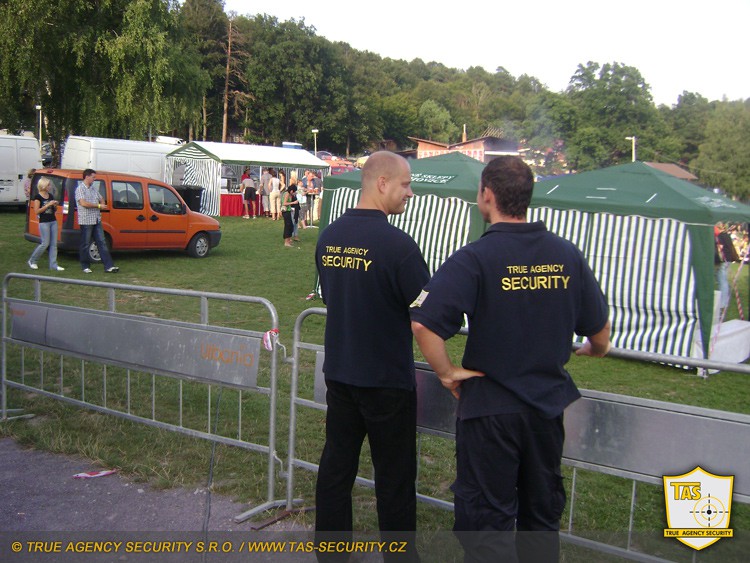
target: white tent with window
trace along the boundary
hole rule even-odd
[[[306,170],[304,169],[325,170],[330,166],[305,150],[268,146],[196,141],[192,141],[178,148],[167,155],[166,178],[167,183],[173,183],[175,171],[184,165],[182,184],[204,187],[200,211],[209,215],[219,215],[222,180],[222,168],[229,166],[236,172],[248,166]]]

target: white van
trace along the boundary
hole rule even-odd
[[[32,137],[4,135],[0,135],[0,205],[14,205],[25,208],[26,200],[23,186],[29,170],[42,168],[39,141]]]
[[[166,155],[176,150],[176,146],[170,144],[142,141],[76,136],[69,136],[66,142],[61,162],[61,169],[93,169],[99,171],[107,171],[142,176],[161,181],[165,180]]]

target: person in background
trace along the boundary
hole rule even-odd
[[[96,243],[106,273],[115,273],[120,270],[113,262],[105,240],[101,220],[101,210],[107,210],[107,205],[94,183],[96,179],[96,172],[92,169],[85,169],[83,173],[83,181],[79,182],[75,192],[75,199],[77,203],[78,221],[80,228],[80,236],[79,257],[83,273],[91,273],[89,249],[92,238]]]
[[[313,200],[310,206],[311,218],[311,222],[318,221],[320,220],[320,216],[322,200],[323,183],[319,173],[312,173],[313,196]]]
[[[394,153],[382,151],[373,154],[362,171],[361,197],[356,207],[348,210],[320,233],[315,257],[323,301],[327,307],[324,371],[327,391],[326,439],[320,462],[316,488],[316,542],[352,540],[352,489],[357,473],[362,443],[368,437],[373,462],[378,521],[382,541],[406,540],[407,553],[383,553],[384,561],[419,561],[415,543],[416,515],[416,388],[413,342],[409,321],[409,306],[429,278],[429,272],[416,241],[388,221],[388,215],[401,214],[412,196],[410,167],[407,161]],[[347,554],[330,554],[317,552],[319,561],[346,560]]]
[[[313,175],[310,170],[305,170],[305,176],[302,181],[304,190],[306,197],[306,202],[304,208],[300,208],[303,213],[303,217],[305,222],[305,228],[308,228],[313,225],[311,223],[312,217],[311,213],[314,196],[313,191],[314,185],[312,179]]]
[[[284,191],[283,198],[283,202],[281,208],[281,213],[284,223],[284,228],[283,233],[284,243],[286,247],[293,247],[292,240],[294,230],[293,217],[294,209],[299,207],[299,203],[296,196],[297,188],[296,184],[291,184],[288,189]]]
[[[56,211],[59,203],[49,191],[50,180],[43,176],[37,183],[37,193],[31,202],[31,212],[37,215],[40,235],[40,243],[34,250],[28,261],[29,267],[34,270],[38,269],[37,263],[39,259],[48,248],[49,251],[49,269],[55,271],[64,271],[64,268],[59,266],[57,262],[57,248],[58,226],[56,216]]]
[[[281,220],[281,184],[279,179],[275,170],[271,169],[271,177],[268,183],[270,212],[272,220]]]
[[[254,220],[256,217],[256,191],[255,184],[249,174],[250,170],[248,167],[242,177],[244,214],[243,218],[248,219],[252,216]]]
[[[300,241],[298,231],[298,226],[300,215],[301,202],[300,201],[300,192],[297,177],[297,172],[295,171],[290,172],[289,190],[293,185],[296,193],[297,205],[294,205],[292,209],[292,218],[293,226],[292,241]]]
[[[262,208],[266,217],[270,217],[269,192],[269,183],[271,179],[270,169],[266,168],[260,178],[260,184],[259,195],[261,199]]]
[[[26,201],[28,202],[30,198],[31,190],[31,185],[33,176],[37,169],[31,168],[27,173],[26,178],[24,182],[24,190]]]
[[[720,309],[722,316],[728,307],[730,299],[730,290],[728,278],[728,270],[731,263],[739,261],[739,257],[736,251],[734,244],[730,235],[723,224],[720,223],[714,226],[715,242],[715,258],[717,281],[720,294]]]
[[[527,223],[526,216],[535,180],[530,169],[519,157],[499,156],[483,169],[477,195],[478,210],[491,225],[480,239],[458,250],[439,268],[411,307],[412,328],[422,353],[442,383],[458,400],[456,431],[457,477],[451,488],[454,494],[454,530],[465,551],[465,561],[550,563],[559,559],[559,525],[565,502],[561,465],[564,437],[563,410],[581,395],[564,365],[569,360],[573,333],[589,337],[575,354],[602,357],[610,350],[608,304],[584,256],[572,243],[548,231],[542,222]],[[444,341],[458,332],[467,317],[469,330],[461,366],[452,364]]]
[[[307,170],[300,181],[297,182],[298,191],[297,196],[299,203],[298,228],[300,227],[303,229],[307,228],[306,225],[306,219],[308,208],[306,189],[307,178],[306,177]]]

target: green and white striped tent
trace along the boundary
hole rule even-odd
[[[708,357],[714,295],[714,243],[713,226],[719,221],[742,222],[750,221],[750,207],[718,195],[642,163],[638,162],[542,181],[536,183],[528,220],[543,220],[549,229],[571,241],[582,250],[607,296],[611,310],[613,344],[620,348],[690,357],[694,336],[699,329],[702,339],[704,357]]]
[[[713,193],[641,163],[634,163],[537,182],[528,215],[530,221],[543,220],[549,229],[574,243],[582,250],[603,288],[611,309],[614,345],[626,349],[690,357],[696,330],[701,331],[704,358],[708,356],[714,297],[714,248],[713,227],[718,221],[743,222],[750,220],[750,207]],[[475,205],[477,187],[485,165],[458,153],[411,161],[414,196],[403,215],[389,217],[390,221],[411,235],[418,242],[432,273],[454,251],[480,236],[486,227]],[[357,171],[326,179],[320,227],[324,227],[358,201],[361,174]]]
[[[166,183],[172,183],[174,171],[180,166],[185,165],[183,184],[201,186],[205,189],[201,200],[201,212],[214,216],[219,215],[222,172],[222,165],[228,165],[238,169],[247,166],[270,167],[277,168],[326,170],[330,165],[304,150],[269,146],[193,141],[179,147],[167,156],[166,173]]]
[[[477,160],[459,153],[450,153],[442,155],[410,161],[412,176],[412,190],[415,195],[409,201],[403,214],[389,216],[389,221],[410,235],[419,245],[432,274],[451,254],[469,242],[478,238],[484,231],[485,225],[477,209],[476,196],[481,175],[484,165]],[[324,179],[324,193],[320,227],[324,228],[358,202],[361,186],[361,172],[357,170],[339,175],[332,175]]]

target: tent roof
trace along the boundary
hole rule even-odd
[[[531,206],[609,213],[620,215],[636,215],[653,218],[673,218],[687,223],[709,225],[722,221],[746,222],[750,220],[750,206],[731,200],[639,162],[635,162],[594,171],[564,176],[538,182],[535,186]]]
[[[320,169],[326,169],[330,165],[304,150],[269,146],[211,142],[192,141],[171,152],[167,157],[209,158],[225,164],[256,165],[281,167]]]
[[[453,196],[475,204],[478,186],[482,171],[486,165],[476,160],[459,152],[455,152],[422,159],[410,160],[412,176],[412,189],[415,194],[420,195],[433,194],[441,196]],[[325,189],[335,189],[343,187],[357,188],[361,187],[361,171],[358,170],[338,175],[326,177],[324,181]]]

